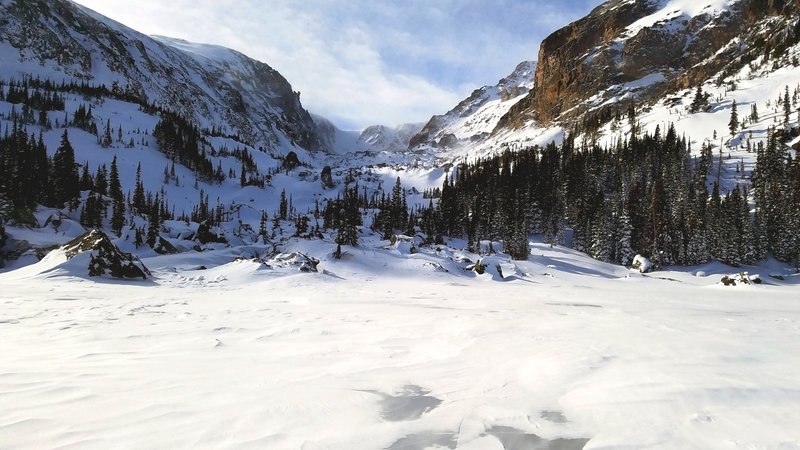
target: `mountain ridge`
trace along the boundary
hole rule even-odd
[[[223,128],[255,145],[285,152],[295,146],[314,152],[322,149],[313,121],[286,79],[269,66],[230,49],[165,38],[151,38],[68,0],[56,0],[46,3],[27,0],[3,4],[0,52],[8,57],[18,53],[14,67],[7,67],[2,75],[11,78],[22,74],[52,78],[54,74],[61,73],[63,79],[92,82],[129,90],[149,103],[167,106],[170,110],[193,119],[203,128]],[[209,58],[208,49],[213,49],[218,58]],[[202,64],[197,61],[201,57],[205,57]]]

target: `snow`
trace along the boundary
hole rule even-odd
[[[653,263],[647,258],[641,255],[637,254],[634,258],[632,265],[632,267],[642,273],[650,272],[653,268]]]
[[[588,442],[586,448],[792,448],[800,445],[799,379],[793,375],[800,361],[800,318],[796,276],[742,289],[719,288],[715,283],[732,268],[712,264],[701,267],[710,276],[697,278],[688,271],[659,272],[648,276],[592,260],[571,250],[534,243],[529,262],[513,262],[501,256],[491,257],[517,273],[503,282],[463,270],[468,264],[430,250],[403,256],[370,245],[346,249],[347,258],[330,259],[331,243],[293,240],[287,247],[320,258],[319,273],[272,270],[248,260],[221,263],[206,270],[194,270],[193,254],[146,258],[156,284],[127,283],[62,276],[0,274],[2,313],[0,320],[0,392],[7,407],[0,409],[0,444],[9,448],[77,447],[104,448],[123,442],[132,447],[297,448],[421,448],[438,443],[450,448],[502,448],[502,442]],[[226,259],[213,253],[201,259],[208,264]]]
[[[654,2],[657,8],[657,12],[642,18],[627,27],[625,35],[628,37],[633,36],[642,29],[651,28],[657,25],[661,25],[680,20],[687,20],[702,14],[718,15],[720,12],[729,10],[731,6],[740,0],[705,0],[699,2],[695,0],[659,0]]]
[[[157,150],[152,131],[159,118],[122,101],[66,95],[68,113],[91,101],[97,126],[123,127],[123,143],[102,149],[93,135],[69,128],[78,164],[88,163],[92,171],[116,157],[124,190],[132,189],[138,164],[146,190],[164,193],[177,215],[190,212],[203,192],[230,213],[232,219],[219,227],[232,246],[185,241],[198,225],[170,220],[161,234],[183,253],[163,256],[133,245],[129,227],[113,242],[124,251],[136,253],[156,277],[150,282],[126,282],[86,277],[87,254],[69,260],[57,249],[38,262],[30,252],[0,271],[0,448],[130,447],[297,448],[514,448],[539,445],[557,448],[800,448],[800,378],[794,375],[800,361],[800,274],[773,259],[754,267],[731,268],[718,262],[645,274],[596,261],[569,249],[533,243],[528,261],[462,251],[467,243],[451,239],[448,246],[423,247],[418,237],[398,236],[394,244],[362,229],[359,247],[344,247],[341,260],[334,260],[333,234],[325,232],[324,240],[289,239],[294,225],[284,222],[273,246],[254,236],[263,210],[274,214],[284,188],[300,214],[338,193],[349,168],[356,169],[360,189],[389,191],[399,175],[411,206],[429,203],[419,192],[441,186],[453,163],[564,140],[565,129],[530,122],[515,130],[495,130],[498,121],[532,86],[535,63],[524,63],[496,86],[484,87],[444,117],[438,136],[452,133],[461,143],[453,148],[406,148],[423,124],[371,127],[360,132],[339,130],[324,118],[314,117],[314,125],[328,142],[328,154],[299,149],[282,132],[250,146],[228,137],[207,137],[207,150],[246,148],[262,173],[279,168],[279,157],[293,150],[307,166],[275,173],[266,189],[239,186],[238,176],[215,185],[200,181],[186,167],[174,166],[180,182],[163,178],[169,160]],[[703,142],[727,153],[720,172],[724,191],[747,181],[756,156],[743,150],[746,138],[757,144],[781,117],[774,100],[797,85],[798,67],[744,70],[719,85],[703,84],[712,99],[709,111],[688,114],[693,90],[683,91],[638,112],[643,131],[674,124],[698,152]],[[246,82],[253,69],[243,55],[223,48],[160,37],[153,41],[111,21],[107,24],[131,39],[144,39],[148,56],[160,62],[176,59],[176,80],[192,85],[203,100],[196,118],[202,127],[227,123],[225,115],[213,109],[222,94],[202,79],[210,74],[240,86],[245,98],[255,98],[254,87]],[[79,213],[39,207],[34,214],[40,228],[13,225],[6,228],[12,241],[42,248],[60,245],[86,231],[76,221]],[[660,1],[660,11],[627,30],[729,8],[733,1],[690,2]],[[26,73],[70,78],[0,42],[3,78]],[[634,96],[640,88],[665,81],[668,74],[651,73],[597,97],[597,104]],[[730,137],[726,127],[734,99],[742,119],[756,102],[761,118]],[[723,287],[721,277],[739,273],[767,274],[760,285]],[[630,134],[628,124],[602,128],[600,144],[609,144]],[[239,173],[241,162],[230,156],[210,156],[213,165]],[[104,64],[92,64],[95,81],[108,83],[117,76]],[[318,169],[331,164],[336,188],[322,189]],[[51,157],[63,129],[42,130]],[[318,273],[299,273],[303,255],[319,260]],[[0,101],[0,127],[8,129],[11,104]],[[148,92],[169,90],[163,79],[148,77]],[[277,111],[264,106],[263,124]],[[144,217],[130,217],[136,227],[145,226]],[[63,113],[50,112],[49,119],[63,121]],[[743,160],[745,173],[732,169]]]

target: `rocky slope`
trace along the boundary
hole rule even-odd
[[[589,110],[594,117],[607,117],[613,110],[624,110],[628,105],[652,102],[670,92],[695,85],[714,76],[732,74],[763,54],[779,59],[785,49],[800,39],[800,24],[798,2],[778,0],[712,0],[708,2],[693,2],[689,0],[611,0],[594,9],[589,15],[557,31],[544,40],[540,47],[534,87],[524,99],[514,105],[500,123],[500,129],[517,129],[534,120],[543,126],[556,122],[567,123],[582,116]]]
[[[1,77],[7,79],[29,76],[58,81],[69,80],[105,86],[119,90],[192,118],[202,127],[240,136],[243,141],[270,149],[297,147],[312,151],[325,149],[317,134],[314,122],[285,78],[269,66],[230,49],[207,45],[199,45],[167,38],[151,38],[66,0],[50,0],[46,2],[31,0],[3,0],[0,4],[0,54],[3,60]]]
[[[495,86],[484,86],[474,91],[471,95],[445,114],[432,117],[422,130],[410,140],[410,147],[427,146],[445,148],[450,148],[484,139],[493,131],[501,117],[517,102],[525,96],[533,86],[533,80],[536,68],[536,62],[525,61],[519,64],[510,75],[502,79]]]

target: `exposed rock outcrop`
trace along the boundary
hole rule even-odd
[[[122,251],[112,242],[106,234],[98,230],[93,230],[72,240],[56,251],[62,251],[68,260],[87,253],[89,254],[88,275],[93,277],[102,276],[109,276],[120,279],[148,279],[152,274],[136,256]]]
[[[666,0],[611,0],[596,8],[587,16],[553,33],[542,42],[539,52],[534,86],[527,98],[513,106],[498,127],[518,128],[533,119],[544,125],[556,121],[567,123],[580,117],[588,111],[597,115],[626,108],[633,103],[648,103],[671,91],[692,86],[719,73],[734,72],[761,54],[779,56],[779,50],[800,39],[800,24],[798,2],[785,2],[781,0],[743,0],[733,1],[719,8],[700,5],[671,10]]]

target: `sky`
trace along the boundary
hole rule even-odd
[[[301,101],[307,110],[331,119],[340,128],[358,130],[374,124],[394,125],[412,122],[426,122],[432,115],[446,112],[480,86],[493,85],[523,61],[536,59],[540,42],[550,33],[589,12],[600,0],[261,0],[75,0],[81,4],[141,32],[224,46],[240,51],[277,69],[301,95]]]

